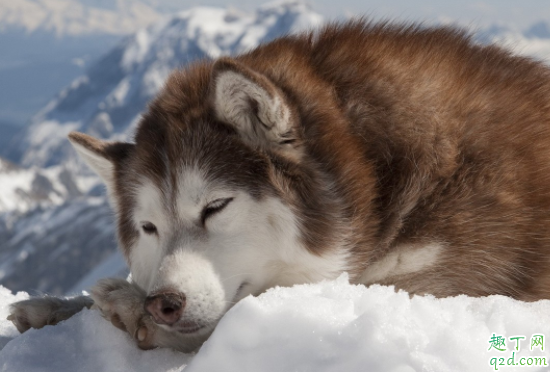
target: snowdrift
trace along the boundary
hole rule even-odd
[[[284,288],[275,288],[258,297],[248,297],[237,304],[220,322],[214,333],[197,354],[183,354],[165,349],[142,351],[137,348],[129,336],[101,318],[97,311],[87,310],[60,324],[20,335],[6,319],[8,303],[27,297],[22,292],[14,296],[3,287],[0,291],[0,338],[5,346],[0,352],[0,371],[230,371],[263,371],[341,371],[402,372],[425,371],[470,371],[475,372],[496,370],[540,372],[549,370],[550,345],[544,337],[543,351],[540,344],[530,349],[533,335],[550,336],[550,301],[525,303],[501,296],[482,298],[458,297],[442,299],[416,296],[411,298],[404,292],[395,292],[393,288],[375,285],[368,288],[349,284],[346,275],[334,281]],[[493,337],[503,336],[504,345],[490,342]],[[515,336],[523,336],[516,351]],[[506,365],[511,360],[515,365]]]

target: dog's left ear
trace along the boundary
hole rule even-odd
[[[107,186],[108,190],[112,192],[114,188],[116,166],[126,159],[135,145],[128,143],[103,141],[83,133],[75,132],[71,132],[68,137],[72,145],[80,156],[95,173],[99,175]]]
[[[217,118],[235,127],[243,139],[252,145],[271,149],[292,151],[296,147],[298,138],[296,133],[297,121],[297,116],[295,111],[289,103],[283,92],[265,76],[230,58],[221,58],[214,65],[212,70],[211,93],[211,102]]]

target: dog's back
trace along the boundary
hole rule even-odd
[[[431,29],[385,25],[367,25],[360,23],[330,27],[317,34],[283,39],[260,48],[237,60],[267,75],[292,98],[302,115],[301,128],[309,154],[335,176],[349,208],[354,209],[351,223],[355,233],[354,260],[362,260],[364,272],[357,280],[365,283],[378,282],[393,284],[410,291],[444,296],[465,293],[472,295],[504,294],[523,299],[550,298],[550,76],[548,68],[540,63],[514,56],[498,47],[476,45],[461,31],[443,28]]]

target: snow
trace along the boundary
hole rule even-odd
[[[369,287],[350,285],[345,274],[336,280],[287,288],[274,288],[257,297],[249,296],[234,306],[222,319],[211,337],[196,354],[182,354],[166,349],[140,351],[129,336],[101,318],[97,311],[87,310],[56,326],[49,326],[14,337],[13,329],[4,318],[7,303],[17,300],[6,290],[0,288],[0,337],[13,338],[0,352],[1,371],[183,371],[189,372],[204,371],[311,371],[382,372],[447,371],[474,372],[494,370],[490,363],[492,357],[509,359],[514,351],[516,363],[522,358],[550,357],[547,341],[543,350],[529,348],[530,337],[535,334],[550,335],[550,301],[525,303],[501,296],[474,298],[463,296],[441,299],[425,296],[410,297],[406,292],[395,292],[394,288],[376,285]],[[506,337],[525,336],[519,351],[513,350],[515,343],[507,341],[505,352],[490,350],[492,334]],[[526,370],[519,366],[496,367],[511,372]],[[528,371],[539,372],[549,369],[531,366]],[[17,299],[25,298],[24,294],[18,294]]]
[[[84,372],[111,371],[168,371],[173,372],[183,370],[190,356],[167,349],[161,349],[144,352],[140,350],[131,343],[128,335],[116,329],[102,318],[97,311],[92,311],[86,309],[72,318],[54,327],[48,326],[41,330],[30,330],[7,344],[0,352],[0,365],[1,371],[24,371],[28,372],[41,371],[71,372],[76,371]]]
[[[14,295],[7,289],[1,286],[0,287],[0,350],[12,339],[18,336],[18,331],[12,323],[6,320],[9,313],[9,304],[13,302],[24,300],[28,298],[27,294],[23,292],[20,292]],[[3,372],[4,370],[0,361],[0,366]]]
[[[113,220],[113,213],[103,195],[90,196],[76,197],[60,205],[36,208],[27,212],[22,216],[18,216],[14,213],[8,213],[0,217],[0,283],[14,290],[22,290],[60,295],[67,292],[85,276],[112,255],[116,248],[116,240],[114,232],[115,224]],[[116,271],[104,274],[111,276],[116,275]]]
[[[78,193],[76,185],[73,190],[76,180],[61,166],[57,166],[44,169],[39,169],[35,167],[26,169],[17,166],[7,162],[0,158],[0,217],[5,213],[12,212],[23,213],[38,206],[51,205],[59,205],[68,199],[71,194]]]
[[[11,210],[18,208],[26,209],[26,205],[18,197],[19,190],[25,190],[29,192],[34,175],[32,172],[19,171],[9,171],[0,173],[0,211]]]
[[[71,294],[78,294],[84,291],[89,291],[92,286],[99,280],[103,278],[116,276],[119,277],[126,277],[129,271],[126,262],[121,253],[117,250],[87,274],[66,293]]]
[[[511,50],[518,55],[528,56],[533,57],[546,63],[550,63],[550,37],[547,35],[541,35],[534,33],[531,29],[523,32],[514,29],[510,27],[502,26],[494,26],[490,29],[482,33],[484,41],[488,42],[495,43],[507,49]],[[538,26],[543,25],[547,27],[545,23],[539,23]]]

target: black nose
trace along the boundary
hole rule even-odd
[[[149,313],[157,324],[173,325],[179,320],[183,312],[186,303],[184,294],[182,293],[169,291],[171,292],[160,292],[146,298],[144,305],[145,311]]]

